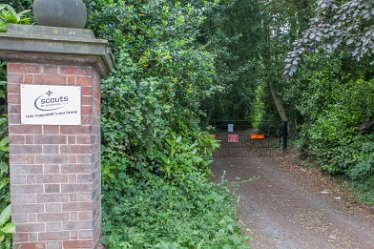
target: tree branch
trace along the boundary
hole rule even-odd
[[[358,128],[358,134],[361,134],[359,135],[363,134],[367,131],[371,129],[374,125],[374,120],[371,121],[366,123],[361,124]]]

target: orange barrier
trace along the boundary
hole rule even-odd
[[[265,135],[263,134],[251,134],[250,137],[251,140],[264,139],[265,139]]]

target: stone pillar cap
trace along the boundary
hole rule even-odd
[[[8,61],[22,62],[68,64],[74,63],[78,64],[93,65],[97,67],[101,75],[105,76],[114,70],[114,57],[108,45],[108,41],[103,39],[96,39],[92,30],[68,28],[40,26],[36,26],[8,24],[6,33],[0,33],[0,57]]]
[[[33,5],[34,15],[39,25],[48,26],[52,26],[72,28],[84,28],[87,21],[87,13],[85,5],[82,0],[35,0]]]

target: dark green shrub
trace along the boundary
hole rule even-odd
[[[207,6],[200,8],[176,2],[152,0],[147,2],[121,1],[87,1],[90,12],[90,25],[100,37],[109,39],[117,60],[117,67],[114,73],[102,82],[102,126],[104,133],[104,142],[102,159],[103,173],[103,192],[104,242],[108,248],[236,248],[249,248],[236,223],[236,213],[233,200],[228,193],[208,181],[211,174],[209,166],[213,151],[217,146],[211,135],[200,132],[201,104],[204,99],[214,93],[217,89],[212,85],[214,74],[214,56],[207,51],[205,45],[197,41],[198,32],[205,19],[204,10]]]

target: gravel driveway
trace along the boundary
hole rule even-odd
[[[304,169],[287,161],[280,156],[272,156],[272,153],[263,153],[245,148],[224,148],[216,151],[213,169],[216,180],[223,178],[230,181],[234,181],[239,183],[238,193],[240,197],[239,208],[240,222],[244,227],[252,229],[254,241],[250,242],[254,249],[374,249],[374,213],[368,208],[364,208],[348,200],[347,195],[340,191],[327,175]]]

